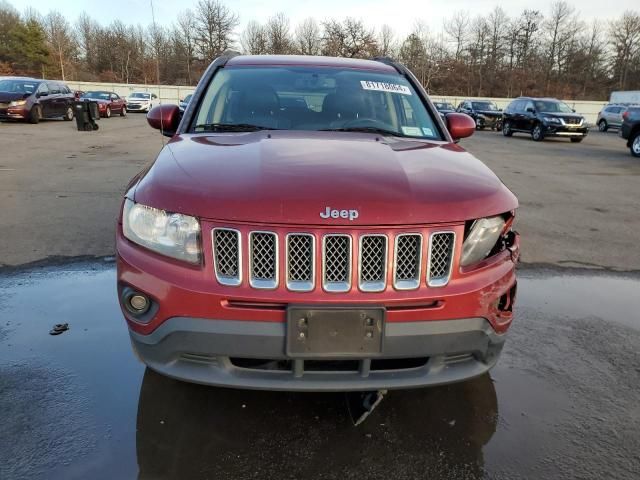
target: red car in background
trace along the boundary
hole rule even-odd
[[[127,110],[126,105],[126,101],[114,92],[102,91],[89,91],[83,93],[79,100],[86,100],[97,101],[99,113],[101,117],[109,118],[116,113],[122,116],[126,116]]]

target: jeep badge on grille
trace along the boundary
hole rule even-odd
[[[331,207],[327,206],[324,212],[320,212],[320,217],[324,219],[333,218],[335,219],[340,218],[349,219],[351,222],[359,217],[359,213],[357,209],[343,210],[331,209]]]

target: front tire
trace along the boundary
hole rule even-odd
[[[42,118],[42,111],[40,105],[35,105],[31,108],[29,116],[29,123],[33,124],[37,124]]]
[[[598,124],[599,131],[602,132],[606,132],[608,129],[609,128],[607,123],[606,120],[602,119]]]
[[[122,117],[125,117],[127,115],[127,111],[125,106],[122,106],[120,113],[121,118]]]
[[[105,116],[106,118],[110,118],[111,116],[111,111],[110,106],[107,106],[105,112]]]
[[[74,112],[72,107],[71,106],[67,106],[67,108],[65,114],[63,118],[65,121],[69,121],[73,120],[74,116]]]
[[[533,140],[538,142],[543,140],[544,138],[544,134],[542,125],[540,123],[536,123],[531,133],[532,138]]]
[[[509,121],[505,121],[502,126],[502,130],[503,136],[507,137],[511,137],[513,134],[513,132],[511,126],[511,122]]]
[[[632,156],[636,157],[640,157],[640,131],[636,132],[632,140],[631,141],[630,148],[630,152]]]

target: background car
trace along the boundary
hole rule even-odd
[[[128,110],[132,112],[149,112],[152,108],[158,104],[158,96],[152,93],[146,92],[133,92],[127,97],[126,102]]]
[[[101,117],[109,118],[113,113],[117,113],[121,116],[126,116],[127,110],[127,106],[125,100],[115,93],[106,91],[88,91],[83,94],[80,100],[90,100],[98,102],[98,110]]]
[[[623,113],[627,110],[627,106],[623,105],[615,105],[609,104],[602,109],[598,114],[596,122],[600,131],[605,133],[610,128],[620,128],[623,121]]]
[[[627,145],[630,149],[630,153],[635,157],[640,157],[640,106],[636,107],[629,107],[623,115],[623,122],[620,131],[620,136],[625,139],[627,139]]]
[[[179,108],[181,112],[185,112],[184,111],[188,105],[193,95],[192,94],[188,94],[188,95],[183,98],[185,99],[180,100],[179,103]]]
[[[501,129],[502,112],[494,102],[486,100],[465,100],[460,103],[457,109],[458,112],[467,114],[473,118],[476,123],[476,128],[480,129],[489,128],[497,130]]]
[[[454,113],[456,110],[454,106],[450,103],[446,102],[433,102],[434,105],[436,109],[442,118],[444,119],[446,114],[450,113]]]
[[[25,77],[14,77],[0,80],[0,119],[11,119],[28,121],[32,123],[38,123],[41,119],[50,118],[62,118],[67,121],[73,120],[74,116],[72,105],[74,94],[64,83],[57,81],[44,80]]]
[[[563,102],[553,98],[543,98],[519,97],[509,104],[503,113],[503,136],[510,137],[515,132],[529,133],[534,141],[540,141],[549,136],[561,136],[570,138],[571,142],[578,143],[589,133],[584,117],[578,114],[570,107]]]

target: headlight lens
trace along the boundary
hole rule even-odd
[[[484,218],[476,220],[472,226],[468,235],[463,244],[463,248],[461,260],[461,266],[467,266],[476,263],[486,258],[496,244],[505,226],[505,220],[499,215],[494,217]]]
[[[27,103],[26,100],[14,100],[16,101],[11,101],[9,104],[9,106],[21,106],[26,104]]]
[[[556,117],[543,117],[543,120],[549,123],[557,123],[557,124],[561,123],[559,119]]]
[[[201,259],[200,234],[200,226],[198,220],[194,217],[177,213],[172,213],[135,203],[126,198],[123,213],[123,230],[124,236],[133,242],[157,252],[174,258],[192,263],[200,263]]]

